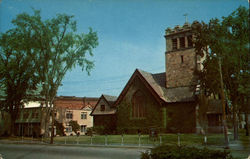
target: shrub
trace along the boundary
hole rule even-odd
[[[141,159],[150,159],[150,155],[149,151],[145,151],[147,152],[142,152],[141,155]]]
[[[105,134],[104,130],[104,126],[94,126],[93,129],[94,132],[100,135],[104,135]]]
[[[80,125],[76,122],[78,121],[74,121],[72,119],[69,123],[69,124],[72,128],[72,129],[75,133],[76,134],[78,133],[76,132],[80,130]]]
[[[201,148],[183,146],[163,145],[164,146],[159,146],[152,149],[150,153],[148,152],[142,153],[141,158],[142,159],[233,159],[233,158],[230,153],[231,152],[225,151],[213,150],[205,148],[199,149]]]
[[[87,130],[86,135],[91,136],[93,135],[93,128],[91,127],[92,128],[87,128]]]

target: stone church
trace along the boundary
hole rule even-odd
[[[198,85],[198,80],[195,74],[195,70],[203,69],[201,64],[204,59],[197,55],[195,52],[193,41],[194,36],[192,32],[192,26],[197,25],[198,21],[191,24],[186,23],[182,26],[177,26],[174,28],[168,28],[165,33],[166,44],[165,61],[165,66],[166,72],[154,74],[138,69],[136,69],[117,99],[115,103],[117,119],[116,123],[118,132],[132,133],[141,132],[146,132],[151,128],[157,129],[162,132],[166,132],[173,133],[177,132],[184,133],[192,133],[199,132],[200,128],[198,120],[198,114],[199,104],[197,99]],[[221,110],[212,111],[211,109],[210,114],[205,114],[210,116],[210,126],[212,127],[221,128]]]

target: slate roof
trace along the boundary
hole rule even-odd
[[[168,103],[177,102],[183,102],[194,101],[195,99],[194,95],[195,87],[182,87],[170,88],[166,88],[165,85],[166,77],[165,72],[162,73],[152,74],[148,72],[141,70],[137,69],[138,71],[147,82],[162,100]]]
[[[96,111],[92,111],[91,115],[112,115],[116,113],[116,109],[114,108],[109,109],[111,110],[99,111],[94,110]]]
[[[110,105],[110,106],[114,106],[113,105],[117,99],[117,96],[112,96],[103,94],[103,96]]]

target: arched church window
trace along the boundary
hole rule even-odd
[[[135,118],[144,118],[146,116],[145,105],[145,97],[143,93],[139,90],[140,91],[135,92],[132,98],[132,117]]]

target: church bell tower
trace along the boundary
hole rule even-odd
[[[166,42],[165,63],[166,61],[165,67],[166,65],[166,88],[184,87],[196,85],[196,79],[194,73],[195,69],[200,69],[201,65],[200,64],[200,59],[196,55],[194,46],[193,42],[194,36],[192,32],[192,27],[193,25],[197,25],[199,23],[196,21],[191,25],[186,22],[183,26],[179,26],[179,25],[172,29],[171,28],[167,28],[165,34]]]

